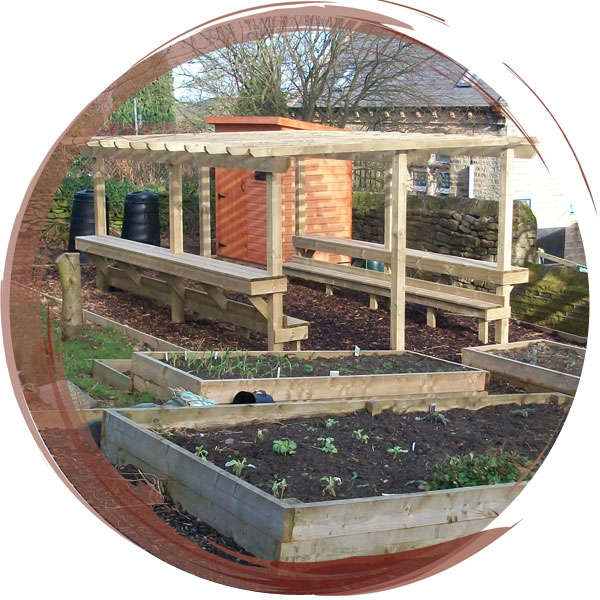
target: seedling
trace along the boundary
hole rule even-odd
[[[336,447],[333,442],[334,442],[334,438],[330,437],[326,437],[328,438],[319,438],[323,440],[323,445],[321,449],[323,452],[328,453],[337,453],[338,451]]]
[[[312,365],[307,363],[302,366],[302,369],[304,373],[308,374],[312,373],[314,369]]]
[[[208,454],[208,450],[203,447],[205,446],[201,445],[195,448],[195,455],[201,458],[202,459],[207,459]]]
[[[285,479],[278,479],[276,473],[274,479],[275,480],[268,482],[268,484],[272,492],[273,496],[278,497],[282,499],[285,491],[287,488],[287,483]]]
[[[435,411],[426,414],[423,419],[431,423],[441,423],[445,428],[448,424],[448,420],[442,413]]]
[[[351,369],[346,367],[340,367],[339,370],[339,374],[345,376],[352,375],[352,373],[353,373]]]
[[[522,407],[516,409],[512,411],[512,414],[525,418],[528,418],[531,414],[535,412],[535,409],[530,407]]]
[[[227,467],[232,467],[233,474],[241,478],[243,477],[243,471],[247,468],[257,468],[253,465],[247,463],[246,458],[241,459],[243,460],[235,459],[231,460],[224,465]]]
[[[339,477],[333,476],[325,476],[320,479],[324,482],[323,486],[322,495],[328,494],[333,497],[336,497],[335,488],[337,486],[341,486],[342,481]]]
[[[264,432],[267,430],[262,429],[258,429],[257,432],[256,437],[256,441],[260,442],[261,444],[264,440]]]
[[[368,443],[369,437],[368,435],[363,433],[363,429],[356,429],[358,430],[354,430],[352,434],[354,438],[355,438],[361,442],[361,443],[366,444]]]
[[[284,456],[295,454],[295,452],[297,445],[295,441],[285,439],[287,440],[275,440],[273,444],[273,451],[280,454]]]
[[[408,453],[409,451],[400,447],[401,446],[395,446],[393,447],[389,447],[387,450],[388,453],[392,454],[394,460],[399,454],[405,453]]]
[[[336,420],[332,418],[328,418],[325,422],[325,426],[327,429],[331,429],[335,426],[339,425],[339,422]]]

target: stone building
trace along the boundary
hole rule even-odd
[[[450,134],[493,135],[523,135],[506,115],[507,106],[499,94],[466,68],[443,56],[414,45],[414,54],[422,59],[414,72],[403,74],[403,87],[395,99],[377,97],[365,98],[360,109],[347,117],[345,128],[391,131]],[[585,260],[571,201],[549,174],[539,159],[527,160],[515,159],[513,167],[513,200],[525,202],[537,218],[538,244],[548,252],[583,264]],[[428,160],[411,168],[410,190],[417,195],[454,196],[484,200],[499,200],[500,170],[499,159],[491,157],[454,157],[431,155]],[[301,102],[300,98],[290,106],[290,116],[294,117]]]

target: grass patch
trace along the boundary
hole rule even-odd
[[[112,329],[104,329],[92,324],[86,323],[84,327],[84,334],[79,340],[60,341],[60,320],[55,317],[55,313],[51,313],[51,328],[55,350],[62,349],[64,371],[67,379],[86,392],[93,398],[99,401],[102,408],[112,408],[127,407],[143,402],[157,402],[156,398],[148,392],[138,393],[130,393],[112,388],[92,377],[93,359],[130,359],[133,351],[140,350],[140,343],[123,336]],[[46,316],[46,309],[42,309],[44,333],[47,337]]]

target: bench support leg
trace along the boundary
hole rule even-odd
[[[297,340],[294,342],[295,350],[297,351],[301,351],[301,340]]]
[[[377,296],[370,294],[369,297],[369,309],[372,310],[377,310],[378,308],[378,301]]]
[[[488,322],[483,319],[479,319],[478,324],[478,339],[481,344],[488,344]]]
[[[329,284],[325,284],[325,294],[328,296],[332,296],[333,294],[333,289],[331,285]]]
[[[434,308],[430,307],[427,307],[427,326],[432,328],[436,328],[437,324],[436,316],[436,312]]]
[[[109,287],[109,280],[108,263],[105,257],[98,256],[89,254],[87,256],[94,265],[96,269],[96,287],[101,291],[108,291]]]
[[[171,320],[175,323],[183,323],[185,320],[185,287],[181,278],[163,275],[170,289],[171,303]]]
[[[495,339],[496,343],[504,344],[509,342],[509,319],[502,319],[496,321],[495,326]]]
[[[283,293],[275,293],[267,296],[268,324],[267,322],[268,338],[268,351],[282,351],[284,344],[275,342],[275,331],[283,328]]]

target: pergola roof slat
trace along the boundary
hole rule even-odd
[[[154,152],[161,162],[165,162],[165,152],[178,162],[210,162],[214,157],[220,164],[228,157],[251,157],[268,161],[272,158],[291,158],[296,156],[341,158],[356,157],[367,158],[371,156],[380,158],[388,153],[401,152],[426,154],[427,152],[448,155],[485,156],[499,155],[505,148],[514,148],[516,158],[530,158],[535,155],[535,149],[525,137],[478,136],[435,134],[404,134],[392,132],[345,131],[267,131],[148,135],[92,138],[86,145],[93,155],[109,158],[118,152],[121,157],[128,148],[132,150],[132,159],[136,151],[147,151],[151,161]]]

